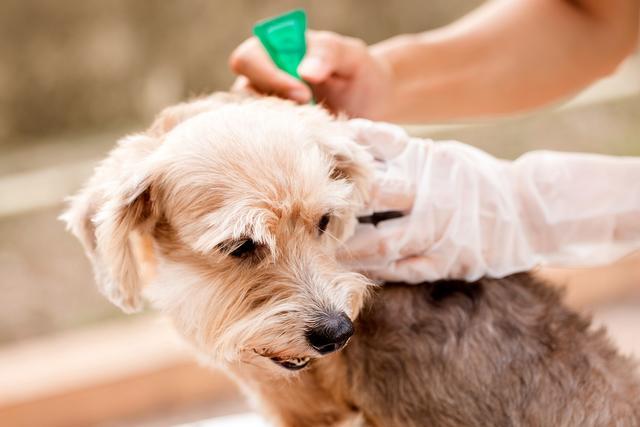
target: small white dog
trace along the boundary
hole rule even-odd
[[[368,162],[365,150],[353,142],[346,127],[319,108],[297,107],[272,99],[247,99],[226,94],[219,95],[170,108],[161,114],[149,131],[125,138],[103,163],[64,216],[74,234],[79,237],[91,258],[102,293],[125,311],[139,310],[143,293],[155,306],[172,315],[181,331],[208,357],[228,363],[241,360],[268,370],[279,369],[270,360],[295,368],[318,354],[308,343],[309,326],[337,322],[348,330],[361,307],[370,282],[361,275],[346,271],[335,261],[335,250],[355,228],[355,213],[364,196]],[[179,125],[189,118],[188,126]]]
[[[603,335],[589,332],[585,320],[563,308],[555,292],[523,275],[471,284],[457,282],[374,288],[364,276],[347,270],[336,260],[336,250],[354,232],[357,211],[366,198],[372,160],[366,150],[354,142],[347,126],[317,107],[299,106],[276,99],[250,99],[223,94],[166,109],[148,131],[122,139],[63,215],[73,233],[81,240],[92,262],[100,288],[109,299],[126,311],[139,310],[143,296],[173,319],[179,331],[211,362],[225,367],[278,425],[291,427],[332,426],[357,420],[378,427],[524,425],[637,426],[640,422],[640,393],[631,362],[617,355]]]

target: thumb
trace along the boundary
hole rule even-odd
[[[310,30],[308,33],[308,45],[305,57],[298,68],[298,72],[303,79],[309,83],[314,84],[322,83],[329,79],[333,74],[348,78],[353,74],[363,62],[363,58],[368,52],[366,44],[360,40],[325,31],[316,31]]]
[[[400,257],[402,249],[401,243],[407,240],[407,226],[408,220],[405,216],[400,218],[387,220],[375,226],[371,224],[357,224],[355,234],[349,239],[339,251],[339,256],[341,260],[349,265],[355,265],[365,269],[382,266],[394,261]],[[409,246],[416,246],[412,244]]]
[[[303,60],[298,68],[298,72],[302,79],[312,84],[318,84],[324,82],[332,75],[333,65],[330,61],[333,59],[331,55],[327,53],[325,47],[317,45],[313,47],[310,46]]]

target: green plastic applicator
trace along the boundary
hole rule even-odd
[[[306,53],[306,40],[305,35],[307,23],[306,20],[306,13],[301,9],[297,9],[276,17],[261,21],[256,24],[253,29],[254,34],[261,42],[271,58],[277,67],[299,80],[302,80],[297,71],[298,67]]]

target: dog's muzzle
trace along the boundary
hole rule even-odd
[[[347,342],[354,332],[353,324],[348,316],[344,313],[330,313],[325,315],[310,329],[306,333],[306,338],[311,347],[323,355],[336,351],[344,347]]]

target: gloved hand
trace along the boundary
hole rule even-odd
[[[473,281],[483,276],[500,277],[516,272],[529,270],[539,264],[568,266],[591,265],[609,262],[640,247],[640,158],[636,158],[542,151],[528,153],[513,162],[500,160],[471,146],[452,141],[438,142],[409,137],[401,127],[357,119],[349,121],[359,143],[367,145],[378,162],[365,217],[374,213],[400,211],[403,216],[373,224],[359,224],[355,234],[346,244],[341,255],[345,263],[375,279],[413,283],[451,278]]]

